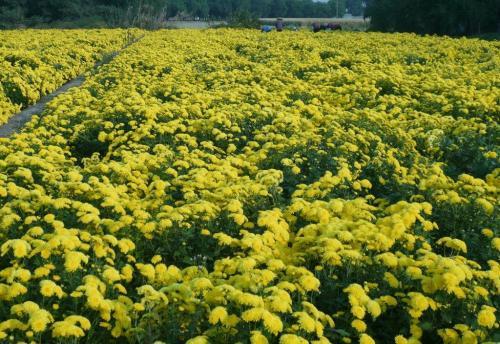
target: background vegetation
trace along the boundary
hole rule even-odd
[[[372,28],[381,31],[414,32],[427,35],[432,33],[454,35],[473,35],[488,32],[494,32],[500,30],[500,0],[494,0],[380,0],[372,0],[368,7],[366,15],[371,17]]]
[[[415,32],[421,34],[443,34],[455,36],[466,35],[480,35],[486,33],[498,33],[500,29],[500,0],[333,0],[318,2],[311,0],[71,0],[0,0],[0,28],[49,26],[54,27],[132,27],[154,28],[161,27],[167,18],[188,19],[198,18],[204,20],[228,20],[231,26],[247,26],[258,25],[257,18],[281,17],[298,18],[324,18],[341,17],[346,13],[356,16],[370,17],[372,30],[390,32]]]
[[[100,25],[115,26],[146,26],[154,22],[174,17],[182,18],[221,19],[231,19],[237,17],[330,17],[343,16],[347,9],[354,15],[362,15],[362,0],[330,0],[326,2],[314,2],[310,0],[74,0],[70,1],[62,0],[0,0],[0,26],[6,27],[20,24],[30,26],[42,23],[56,24],[63,22],[70,22],[77,26],[81,26],[86,23],[90,26]]]

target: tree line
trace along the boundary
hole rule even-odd
[[[423,34],[472,35],[487,32],[500,32],[500,0],[330,0],[321,2],[310,0],[70,0],[0,0],[0,28],[16,26],[20,24],[29,26],[39,23],[52,24],[60,21],[71,22],[77,27],[84,23],[100,23],[111,26],[154,26],[168,18],[195,18],[216,20],[221,19],[271,17],[298,17],[321,18],[342,17],[346,12],[356,16],[362,15],[371,18],[371,30],[391,32],[414,32]]]
[[[363,15],[363,0],[330,0],[326,2],[318,2],[311,0],[70,0],[0,0],[0,23],[43,22],[70,21],[85,18],[100,18],[111,24],[118,24],[120,20],[124,21],[148,17],[158,19],[177,17],[192,18],[197,17],[205,19],[227,19],[244,14],[255,18],[263,17],[342,17],[347,11],[356,16]]]
[[[471,35],[500,31],[500,0],[372,0],[369,4],[365,15],[371,17],[371,28],[379,31],[400,32],[415,32],[421,34]]]

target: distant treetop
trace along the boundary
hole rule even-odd
[[[422,34],[472,35],[488,32],[495,32],[500,30],[500,0],[384,0],[369,0],[366,15],[370,17],[372,28],[376,30],[394,32],[414,32]]]
[[[316,0],[71,0],[0,0],[0,26],[9,26],[22,24],[26,25],[64,21],[100,20],[109,25],[133,25],[139,19],[149,18],[157,20],[172,18],[229,19],[244,13],[255,18],[262,17],[343,17],[346,12],[354,16],[363,16],[363,0],[326,0],[320,2]]]

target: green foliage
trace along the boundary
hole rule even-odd
[[[354,16],[362,16],[364,12],[363,1],[361,0],[347,0],[346,2],[346,6],[349,11],[349,13],[353,15]]]
[[[362,15],[361,0],[331,0],[327,2],[316,2],[312,0],[109,0],[76,0],[72,1],[60,0],[0,0],[0,29],[21,25],[34,26],[76,27],[83,26],[103,26],[124,27],[135,26],[147,28],[154,28],[160,25],[165,19],[175,17],[198,17],[202,19],[227,19],[232,22],[231,26],[244,27],[251,27],[258,26],[254,18],[283,17],[311,18],[324,17],[342,17],[347,10],[354,15]]]
[[[343,15],[346,11],[346,9],[347,5],[345,0],[329,0],[328,4],[329,10],[336,17],[343,17]]]
[[[371,17],[372,29],[382,31],[413,32],[424,34],[471,35],[497,31],[500,18],[500,2],[496,0],[423,0],[419,1],[409,0],[372,0],[365,15]]]
[[[229,27],[238,28],[257,28],[261,25],[258,19],[249,12],[244,11],[246,12],[239,12],[234,14],[229,21],[228,24]]]

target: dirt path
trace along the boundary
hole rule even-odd
[[[85,79],[84,75],[81,75],[71,80],[52,93],[43,97],[35,104],[28,107],[11,117],[6,124],[0,126],[0,138],[7,138],[20,131],[25,124],[30,121],[35,114],[42,114],[47,104],[57,96],[66,92],[73,87],[79,87],[84,83]],[[96,63],[93,68],[94,71],[101,66],[109,63],[124,50],[131,45],[139,41],[143,37],[140,37],[130,42],[121,49],[104,56],[102,60]]]
[[[26,123],[30,121],[33,115],[42,113],[46,107],[47,103],[59,95],[66,92],[71,88],[81,86],[85,79],[83,76],[80,76],[70,81],[52,93],[41,98],[37,103],[33,105],[28,107],[10,118],[8,122],[0,127],[0,138],[5,138],[9,137],[20,130],[24,125]]]

